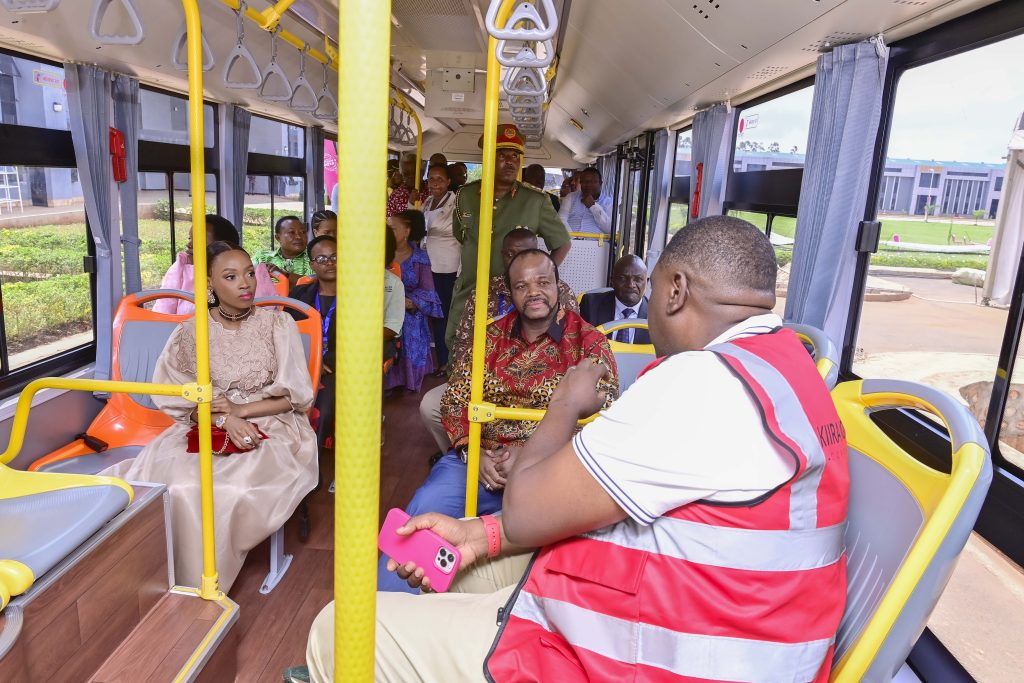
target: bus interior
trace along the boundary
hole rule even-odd
[[[201,376],[191,389],[149,383],[163,343],[183,317],[154,312],[163,276],[187,244],[206,244],[192,216],[214,212],[232,221],[248,251],[274,249],[274,224],[290,214],[306,223],[323,208],[338,212],[338,271],[366,243],[356,216],[384,216],[384,173],[369,179],[349,150],[362,149],[360,95],[389,135],[366,169],[412,154],[422,166],[434,153],[469,166],[469,180],[493,180],[491,117],[518,124],[527,139],[521,165],[540,164],[552,195],[581,168],[597,167],[613,210],[609,234],[575,233],[561,275],[577,294],[607,287],[615,258],[636,253],[652,270],[668,240],[698,217],[724,213],[748,220],[769,235],[780,267],[776,311],[788,321],[821,327],[834,352],[835,397],[943,482],[955,475],[964,428],[973,435],[992,476],[928,606],[905,630],[913,635],[895,670],[861,680],[1010,682],[1024,671],[1024,367],[1017,367],[1024,319],[1024,3],[1017,0],[527,0],[184,0],[0,0],[0,432],[9,442],[0,464],[0,681],[278,681],[286,668],[304,662],[309,627],[322,607],[344,591],[335,562],[339,538],[366,539],[391,508],[404,507],[430,471],[435,445],[418,414],[422,393],[366,391],[365,416],[377,425],[351,443],[343,432],[319,452],[319,483],[282,527],[250,551],[229,593],[210,585],[175,587],[165,488],[93,477],[117,458],[132,457],[171,423],[148,394],[183,395],[203,406]],[[525,4],[558,27],[549,39],[502,41],[500,73],[491,73],[494,12]],[[970,416],[971,424],[928,416],[927,400],[872,409],[851,393],[861,380],[898,393],[894,380],[925,387],[934,404]],[[354,505],[336,505],[350,471],[379,462],[379,482]],[[41,516],[22,498],[52,491],[31,475],[50,472],[55,489],[86,492]],[[352,657],[370,656],[369,668],[337,680],[370,680],[373,600],[351,618],[369,626],[369,641],[353,640]],[[388,13],[390,41],[363,26],[344,23]],[[13,561],[24,554],[42,567],[26,581]],[[318,331],[303,326],[314,380]],[[899,516],[901,508],[878,493],[877,514]],[[337,351],[367,358],[351,337]],[[345,403],[339,376],[339,416],[355,408]],[[64,532],[51,542],[38,524]],[[445,380],[428,376],[423,393]],[[201,39],[187,28],[201,20]]]

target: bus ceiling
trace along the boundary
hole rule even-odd
[[[571,166],[590,161],[646,129],[685,126],[696,110],[724,100],[737,105],[811,75],[820,50],[882,33],[889,43],[987,5],[993,0],[821,0],[817,2],[771,3],[671,0],[661,3],[624,3],[617,0],[554,0],[560,28],[550,47],[558,56],[557,71],[549,71],[543,145],[526,156],[545,165]],[[486,0],[449,0],[427,3],[416,0],[392,0],[392,83],[407,94],[423,124],[425,154],[440,151],[468,162],[480,157],[476,142],[482,117]],[[20,14],[0,8],[0,47],[54,59],[85,61],[138,76],[144,84],[185,93],[186,77],[174,64],[181,6],[177,0],[63,1],[46,13]],[[261,70],[271,61],[271,37],[254,19],[245,20],[243,37],[236,12],[240,0],[207,0],[201,4],[203,25],[214,63],[204,85],[208,99],[241,104],[252,111],[307,126],[322,125],[331,133],[336,125],[307,111],[297,111],[286,102],[261,100],[257,89],[237,89],[224,82],[223,65],[241,40]],[[326,87],[318,57],[333,56],[338,0],[295,0],[280,17],[277,64],[293,86],[301,71],[299,44],[307,44],[306,71],[312,87],[319,95]],[[100,35],[130,35],[136,28],[127,4],[136,9],[144,36],[139,44],[99,44],[83,26],[90,26],[95,3],[107,7],[97,30]],[[246,0],[251,14],[269,12],[273,4],[268,0]],[[326,91],[336,97],[336,72],[328,68]],[[3,7],[17,6],[19,0],[3,0]],[[505,108],[501,120],[511,120]]]

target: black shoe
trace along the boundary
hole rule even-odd
[[[429,463],[432,468],[444,455],[443,452],[440,451],[430,456]]]

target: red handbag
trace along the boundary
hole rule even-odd
[[[211,440],[212,450],[214,455],[222,455],[243,453],[253,449],[243,449],[239,448],[233,443],[224,429],[213,426],[211,426]],[[189,453],[199,453],[199,432],[198,425],[194,425],[187,434],[187,446],[186,451]],[[270,438],[257,428],[261,441]]]

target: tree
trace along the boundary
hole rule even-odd
[[[778,153],[780,150],[780,146],[778,142],[772,142],[768,147],[767,151],[773,153]]]
[[[797,154],[798,152],[798,146],[795,145],[791,148],[790,153],[793,154]]]
[[[692,144],[692,141],[690,136],[685,137],[679,143],[680,148],[691,148]]]
[[[929,203],[924,206],[924,218],[925,222],[928,222],[929,215],[935,216],[939,209],[939,205],[933,203]]]
[[[987,216],[987,212],[983,209],[973,210],[972,214],[974,218],[974,224],[977,225],[979,220],[983,219]]]

